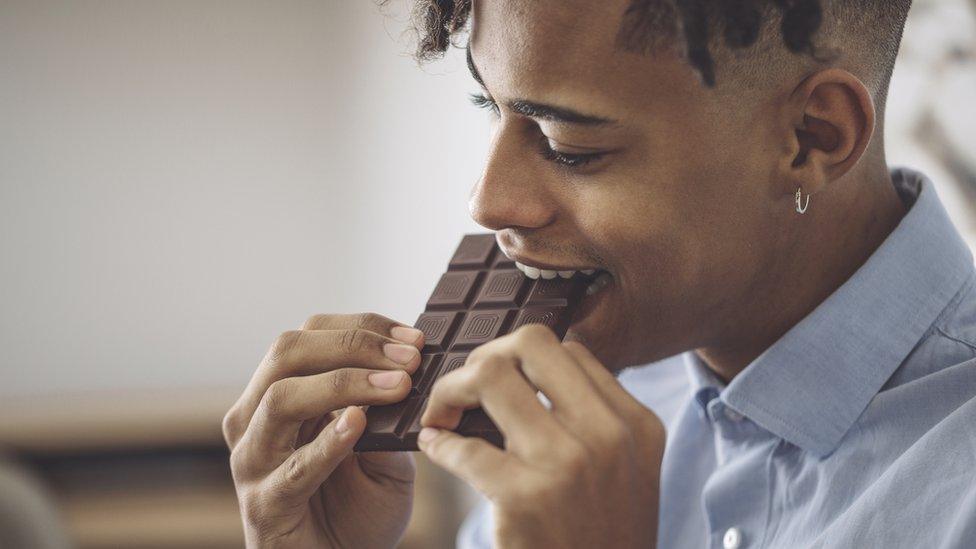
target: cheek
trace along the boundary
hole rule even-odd
[[[577,221],[581,233],[591,240],[590,245],[600,252],[619,283],[620,306],[639,316],[647,309],[676,311],[688,307],[689,295],[704,309],[719,304],[730,288],[747,286],[767,253],[762,242],[769,230],[769,175],[761,172],[751,161],[750,144],[745,145],[737,152],[724,147],[725,153],[711,153],[684,143],[672,142],[668,154],[647,154],[616,171],[613,177],[581,188],[579,196],[581,205]]]
[[[602,182],[600,196],[587,197],[587,214],[581,226],[583,233],[593,235],[595,248],[604,252],[609,268],[613,271],[625,292],[644,292],[649,288],[648,279],[685,280],[696,278],[698,260],[706,254],[702,244],[709,229],[708,224],[700,222],[702,213],[699,202],[709,195],[709,190],[697,184],[696,174],[682,171],[662,162],[641,161],[619,171],[614,181]]]

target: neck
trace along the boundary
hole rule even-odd
[[[896,227],[907,211],[893,185],[883,158],[879,166],[877,162],[857,175],[851,174],[812,198],[809,208],[797,230],[790,239],[789,250],[782,252],[787,259],[783,264],[784,268],[749,295],[733,316],[726,322],[715,344],[696,349],[699,356],[711,370],[726,382],[730,381],[791,328],[808,315],[858,270]]]

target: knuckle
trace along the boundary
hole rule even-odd
[[[356,323],[356,327],[360,329],[369,329],[379,325],[382,321],[382,317],[376,313],[368,312],[357,314]]]
[[[269,358],[272,364],[287,364],[289,361],[289,356],[298,345],[302,337],[303,332],[299,330],[291,330],[282,333],[278,336],[273,344],[269,354]]]
[[[477,347],[470,352],[468,356],[468,362],[475,361],[479,361],[492,356],[498,355],[505,347],[498,345],[499,341],[500,340],[496,339],[483,344]]]
[[[628,444],[631,438],[631,431],[623,421],[618,419],[605,422],[602,428],[602,432],[604,435],[603,445],[610,450],[616,450],[622,448]]]
[[[347,369],[341,369],[329,373],[328,378],[330,388],[334,394],[338,395],[343,394],[347,391],[351,384],[351,372]]]
[[[542,324],[533,323],[524,325],[513,333],[514,339],[520,343],[558,343],[555,333],[548,327]]]
[[[273,418],[285,417],[288,415],[289,401],[294,391],[294,386],[290,379],[285,379],[276,381],[270,385],[263,398],[261,405],[263,408],[266,416]]]
[[[283,480],[288,485],[301,484],[308,475],[308,466],[306,462],[297,451],[287,458],[283,470]]]
[[[502,374],[505,368],[511,365],[511,361],[505,357],[497,354],[494,354],[483,357],[474,364],[478,377],[485,379],[492,379],[497,377]]]
[[[315,314],[307,319],[303,325],[303,330],[313,330],[320,326],[326,325],[327,322],[331,315],[323,314]]]
[[[466,365],[469,365],[475,362],[482,360],[485,356],[490,355],[490,351],[486,348],[489,346],[486,344],[477,347],[470,352],[466,361]]]
[[[370,338],[370,332],[362,328],[350,329],[343,332],[339,342],[339,346],[342,351],[347,354],[357,354],[365,348]]]
[[[240,444],[232,450],[231,450],[229,459],[231,471],[235,482],[240,482],[247,477],[249,461],[245,451]]]
[[[222,419],[221,425],[223,437],[226,444],[229,449],[233,449],[236,440],[239,434],[239,429],[238,410],[236,406],[228,411]]]
[[[637,422],[640,436],[648,440],[653,440],[665,436],[665,429],[663,424],[660,419],[649,410],[641,414]]]

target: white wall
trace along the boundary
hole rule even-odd
[[[412,59],[403,1],[382,9],[365,0],[275,1],[0,1],[0,397],[97,390],[243,385],[277,332],[297,327],[310,313],[373,310],[412,323],[461,234],[479,229],[468,217],[465,199],[480,170],[489,135],[486,115],[470,106],[465,95],[475,89],[460,55],[420,70]]]

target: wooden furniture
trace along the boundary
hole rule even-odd
[[[188,392],[163,391],[125,394],[111,393],[29,399],[0,403],[0,448],[38,476],[49,490],[72,541],[81,548],[122,547],[184,547],[205,548],[242,547],[243,541],[239,514],[219,422],[237,395],[236,391],[201,390]],[[416,454],[418,473],[415,505],[411,522],[401,547],[452,547],[456,529],[473,499],[457,481]]]

